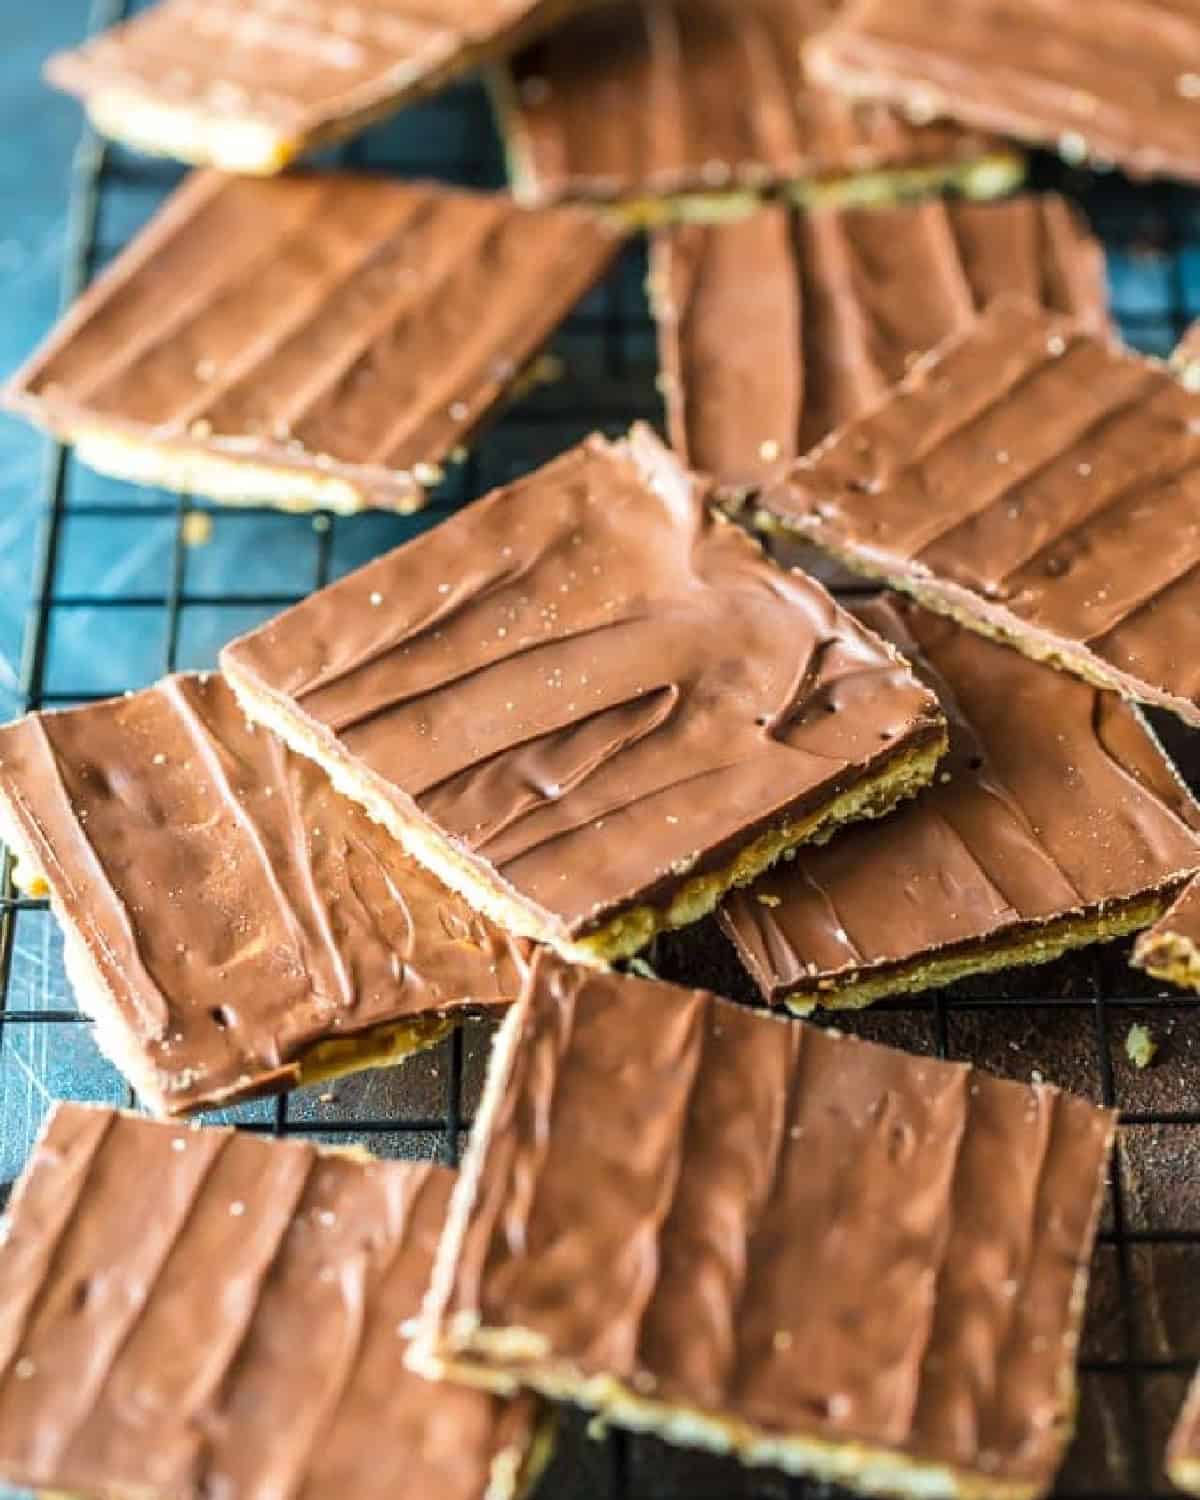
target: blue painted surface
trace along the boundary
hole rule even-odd
[[[88,12],[84,0],[57,0],[31,5],[21,0],[0,0],[0,376],[6,376],[45,333],[56,313],[68,191],[68,170],[79,132],[79,111],[73,102],[46,90],[39,77],[42,62],[52,50],[76,42],[84,28]],[[36,523],[37,490],[44,445],[26,426],[0,414],[0,712],[6,718],[16,709],[16,674]]]

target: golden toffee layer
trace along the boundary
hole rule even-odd
[[[57,1104],[13,1193],[0,1252],[0,1475],[13,1485],[93,1500],[197,1500],[218,1493],[235,1500],[343,1494],[378,1500],[518,1500],[544,1463],[552,1436],[534,1400],[507,1401],[421,1379],[404,1368],[409,1331],[425,1291],[455,1176],[445,1168],[392,1161],[226,1130],[180,1128],[104,1107]]]
[[[411,1358],[419,1369],[508,1392],[522,1385],[593,1408],[613,1422],[875,1494],[1014,1500],[1048,1491],[1074,1424],[1076,1346],[1115,1116],[1052,1088],[998,1081],[968,1066],[925,1059],[735,1006],[710,994],[564,965],[543,954],[502,1030]]]
[[[774,567],[745,533],[709,509],[707,489],[687,475],[647,429],[616,445],[596,438],[316,595],[226,649],[222,665],[248,712],[311,758],[442,880],[505,929],[597,963],[630,956],[662,929],[694,922],[798,843],[825,840],[847,821],[880,815],[927,783],[945,746],[945,719],[896,652],[851,618],[815,581]]]
[[[459,1018],[501,1011],[518,994],[525,951],[429,876],[356,806],[338,795],[319,769],[264,730],[249,725],[223,678],[176,676],[131,696],[63,712],[32,715],[0,729],[0,834],[19,857],[19,879],[29,888],[47,893],[63,928],[67,969],[83,1009],[96,1019],[96,1041],[156,1113],[176,1114],[395,1062],[440,1040]]]
[[[1200,810],[1137,710],[1117,696],[1054,671],[896,595],[857,605],[858,617],[900,650],[937,694],[950,725],[950,749],[931,788],[881,823],[848,831],[823,850],[804,850],[752,887],[732,894],[722,906],[721,922],[766,1000],[804,1012],[817,1005],[856,1009],[890,994],[925,990],[976,973],[1051,960],[1066,950],[1143,929],[1162,913],[1200,864]]]
[[[583,294],[602,276],[620,245],[620,235],[584,210],[520,210],[506,197],[347,173],[295,173],[268,182],[201,171],[192,175],[73,308],[3,392],[7,406],[77,447],[81,459],[101,472],[234,505],[261,504],[294,511],[416,510],[443,476],[443,465],[500,405],[517,397],[536,353]]]

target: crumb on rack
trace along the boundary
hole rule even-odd
[[[208,512],[199,510],[188,510],[182,519],[182,540],[187,547],[200,547],[209,543],[213,533],[213,518]]]
[[[1134,1067],[1140,1070],[1147,1068],[1153,1060],[1158,1050],[1158,1045],[1147,1027],[1139,1023],[1131,1025],[1125,1041],[1125,1051]]]

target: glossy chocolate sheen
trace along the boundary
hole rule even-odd
[[[736,1434],[851,1447],[866,1470],[871,1452],[949,1468],[977,1483],[971,1493],[1035,1493],[1050,1482],[1069,1428],[1077,1320],[1114,1123],[1112,1114],[1049,1087],[1002,1082],[968,1066],[921,1058],[800,1023],[780,1021],[697,991],[566,967],[543,954],[501,1034],[488,1090],[439,1257],[420,1347],[539,1383],[539,1371],[610,1378],[656,1411],[697,1414]],[[529,1356],[506,1359],[497,1340],[516,1329]]]
[[[344,173],[301,173],[265,180],[194,172],[147,227],[72,310],[6,390],[7,404],[56,431],[100,430],[151,446],[347,482],[366,504],[411,509],[441,461],[481,423],[578,299],[603,274],[620,244],[619,236],[582,210],[519,210],[508,198]]]
[[[163,107],[269,132],[292,155],[308,146],[343,136],[475,64],[481,56],[503,51],[541,23],[549,24],[563,8],[549,0],[286,0],[159,0],[133,19],[68,52],[51,57],[46,73],[57,86],[86,97],[112,92],[134,104],[146,98]]]
[[[647,429],[636,428],[623,444],[595,438],[305,601],[226,649],[223,658],[251,709],[264,695],[332,752],[369,774],[380,794],[451,842],[457,852],[530,904],[557,934],[575,936],[640,899],[656,898],[766,829],[827,802],[907,746],[928,745],[944,732],[936,702],[895,655],[843,611],[817,583],[775,568],[740,529],[708,510],[706,493]]]
[[[88,958],[97,993],[80,997],[119,1029],[119,1052],[138,1059],[138,1082],[158,1109],[173,1113],[293,1083],[302,1054],[318,1042],[351,1037],[386,1023],[498,1009],[518,994],[524,950],[444,889],[356,806],[334,793],[326,775],[265,731],[251,728],[222,678],[215,675],[174,677],[129,697],[62,712],[32,715],[0,730],[0,801],[50,889],[55,909]]]
[[[519,1461],[531,1447],[535,1407],[429,1383],[404,1368],[405,1330],[420,1308],[454,1176],[442,1167],[350,1158],[229,1130],[192,1131],[101,1108],[62,1103],[56,1107],[12,1198],[0,1254],[0,1475],[15,1485],[88,1497],[225,1497],[229,1500],[331,1495],[420,1500],[478,1500],[513,1489],[487,1490],[494,1462],[512,1449]]]
[[[935,198],[916,205],[799,214],[775,205],[728,225],[683,225],[659,232],[653,245],[652,284],[672,443],[685,462],[737,490],[757,487],[840,425],[876,403],[918,355],[964,327],[999,293],[1016,292],[1103,329],[1107,323],[1103,249],[1065,199],[1047,194],[984,204]]]
[[[832,26],[807,47],[806,62],[813,77],[856,95],[904,106],[923,120],[942,117],[1054,147],[1069,159],[1113,163],[1138,176],[1162,175],[1200,182],[1200,9],[1190,0],[1007,0],[1003,6],[984,0],[856,0]]]
[[[1131,353],[1078,325],[1019,301],[1000,299],[967,331],[920,362],[882,405],[834,433],[762,496],[766,514],[861,570],[917,593],[931,607],[952,611],[973,627],[1004,635],[1027,651],[1062,658],[1068,666],[1129,696],[1168,708],[1194,726],[1200,723],[1200,396],[1187,391],[1164,365]]]
[[[733,893],[722,911],[723,924],[767,1000],[779,1000],[802,985],[806,994],[840,978],[943,954],[960,946],[1004,942],[1022,931],[1075,914],[1101,914],[1108,905],[1177,886],[1200,865],[1200,809],[1134,710],[1118,697],[1040,664],[896,596],[863,603],[856,611],[865,624],[896,645],[938,695],[951,727],[951,745],[933,786],[885,820],[845,831],[828,847],[803,852],[750,889]],[[880,872],[886,872],[887,900],[880,900]]]
[[[917,128],[886,107],[852,105],[806,81],[801,66],[801,43],[839,13],[837,0],[639,0],[635,3],[589,8],[518,55],[513,66],[512,140],[522,193],[541,200],[577,195],[611,198],[765,185],[978,158],[996,143],[955,127]]]

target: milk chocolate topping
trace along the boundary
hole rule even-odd
[[[801,43],[839,13],[837,0],[640,0],[590,9],[521,52],[514,62],[511,140],[521,193],[540,200],[576,195],[611,197],[715,190],[970,160],[994,148],[994,142],[951,126],[916,128],[885,107],[853,105],[806,81],[801,66]]]
[[[620,238],[582,210],[518,210],[508,198],[344,173],[309,173],[262,181],[202,172],[193,174],[57,328],[5,393],[9,405],[68,437],[99,430],[148,446],[328,480],[343,480],[363,504],[412,509],[439,463],[478,426],[579,297],[603,274]]]
[[[885,820],[848,830],[825,848],[805,851],[749,890],[730,896],[722,921],[766,999],[778,999],[800,987],[811,993],[827,983],[972,944],[1002,943],[1024,930],[1075,914],[1095,914],[1145,892],[1173,890],[1200,864],[1200,812],[1133,708],[1116,696],[1039,664],[897,597],[863,603],[857,612],[864,623],[895,644],[938,693],[951,727],[951,747],[933,787]],[[881,872],[886,872],[887,900],[880,900]]]
[[[636,428],[625,444],[595,438],[296,606],[226,649],[221,658],[253,713],[267,701],[352,777],[369,776],[372,788],[537,912],[554,933],[580,934],[630,903],[666,892],[764,829],[827,802],[900,751],[940,739],[944,729],[934,700],[893,653],[848,616],[817,583],[775,568],[741,530],[708,511],[705,494],[648,430]]]
[[[608,1376],[645,1403],[643,1416],[689,1413],[732,1434],[774,1440],[777,1456],[793,1441],[858,1447],[843,1471],[868,1490],[871,1452],[949,1468],[999,1489],[1006,1480],[1041,1490],[1058,1466],[1068,1426],[1077,1319],[1113,1127],[1112,1115],[1052,1088],[1000,1082],[967,1066],[925,1059],[750,1011],[701,992],[566,967],[543,955],[500,1037],[483,1117],[477,1123],[427,1309],[437,1350],[487,1368],[514,1369],[533,1384],[552,1372],[574,1390],[588,1377]],[[502,1332],[520,1330],[527,1357],[502,1353]]]
[[[96,1010],[117,1060],[137,1069],[134,1080],[157,1109],[173,1113],[294,1082],[300,1056],[318,1041],[354,1036],[384,1023],[496,1008],[516,998],[523,950],[438,884],[357,807],[335,793],[324,773],[263,730],[253,731],[222,678],[177,676],[135,695],[64,712],[34,715],[0,729],[0,797],[18,842],[46,878],[54,905],[82,959],[71,967],[85,1008]]]
[[[853,94],[908,107],[925,120],[940,116],[1058,148],[1072,161],[1087,157],[1116,164],[1135,175],[1163,175],[1200,182],[1200,86],[1196,69],[1200,54],[1200,14],[1192,0],[1008,0],[1003,6],[980,0],[856,0],[832,26],[808,46],[805,59],[814,78]]]
[[[652,283],[672,442],[684,461],[736,489],[755,487],[837,427],[876,403],[916,356],[962,328],[1000,292],[1015,292],[1102,329],[1107,325],[1104,251],[1065,199],[1048,195],[1018,197],[989,205],[936,198],[917,205],[799,214],[775,205],[737,222],[708,226],[693,224],[659,232],[653,247]]]
[[[100,1108],[60,1103],[56,1108],[10,1203],[8,1233],[0,1247],[0,1475],[12,1484],[88,1497],[316,1497],[336,1494],[418,1500],[477,1500],[513,1489],[487,1490],[494,1462],[503,1454],[529,1451],[535,1407],[427,1382],[404,1369],[405,1329],[420,1307],[454,1177],[446,1168],[348,1158],[227,1130],[191,1131]]]
[[[55,85],[88,98],[114,94],[129,113],[145,103],[263,139],[265,156],[258,170],[274,170],[308,146],[345,136],[474,65],[481,57],[502,51],[565,12],[565,0],[307,0],[163,0],[76,50],[52,57],[46,69]]]
[[[1167,707],[1193,726],[1200,722],[1200,396],[1187,391],[1163,365],[1130,353],[1078,325],[1017,301],[1000,300],[971,329],[919,364],[882,405],[837,432],[763,495],[768,514],[865,572],[886,578],[935,607],[1134,698]]]

